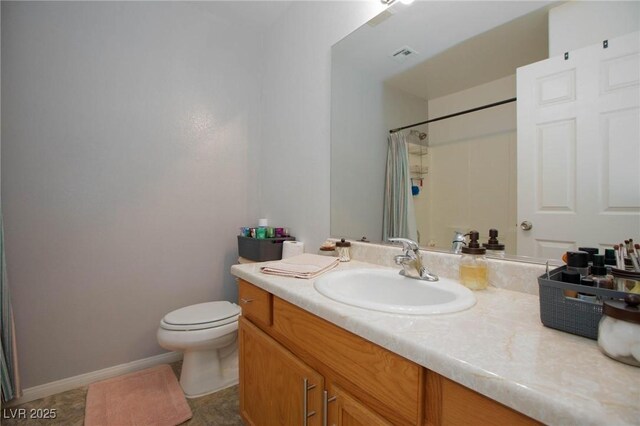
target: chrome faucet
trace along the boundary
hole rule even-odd
[[[412,240],[404,238],[389,238],[389,242],[400,242],[403,246],[404,254],[395,256],[394,258],[396,265],[402,265],[403,269],[399,274],[412,278],[429,281],[438,281],[439,279],[437,275],[430,273],[423,263],[422,257],[417,243]]]
[[[452,243],[452,247],[451,249],[452,253],[457,254],[461,253],[462,246],[467,244],[466,243],[465,237],[466,235],[461,232],[457,231],[455,231],[454,237]]]

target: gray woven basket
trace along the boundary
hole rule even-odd
[[[592,339],[598,339],[598,325],[602,315],[602,302],[595,303],[565,296],[563,291],[570,290],[586,294],[599,296],[600,300],[623,299],[626,293],[622,292],[567,283],[560,281],[560,274],[566,267],[562,266],[551,271],[548,276],[544,274],[538,278],[541,321],[545,326]]]

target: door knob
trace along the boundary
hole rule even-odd
[[[521,229],[525,231],[528,231],[532,229],[533,225],[531,222],[524,220],[520,225]]]

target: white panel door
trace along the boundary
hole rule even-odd
[[[532,225],[530,230],[518,229],[518,254],[546,258],[559,258],[563,252],[582,246],[609,247],[626,239],[640,236],[640,62],[639,53],[640,33],[633,34],[609,40],[607,49],[600,44],[570,52],[567,60],[564,55],[519,68],[517,72],[518,118],[517,162],[518,166],[518,225],[526,221]]]

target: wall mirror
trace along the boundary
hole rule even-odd
[[[393,5],[332,47],[331,184],[331,233],[334,237],[365,238],[374,242],[382,241],[383,207],[388,134],[390,130],[408,126],[403,132],[408,144],[414,207],[420,246],[426,248],[450,250],[454,231],[479,230],[483,241],[487,240],[490,227],[499,229],[499,240],[505,244],[507,257],[518,260],[536,260],[531,258],[557,258],[558,253],[584,245],[594,245],[591,241],[552,244],[546,249],[522,252],[517,243],[523,232],[518,214],[518,186],[517,132],[516,69],[550,58],[548,11],[562,3],[542,2],[416,2],[410,6]],[[413,124],[496,103],[500,105],[419,126]],[[640,226],[638,202],[631,200],[629,209],[638,225],[629,230],[637,234]],[[598,242],[602,248],[611,242]],[[640,185],[629,190],[640,192]]]

